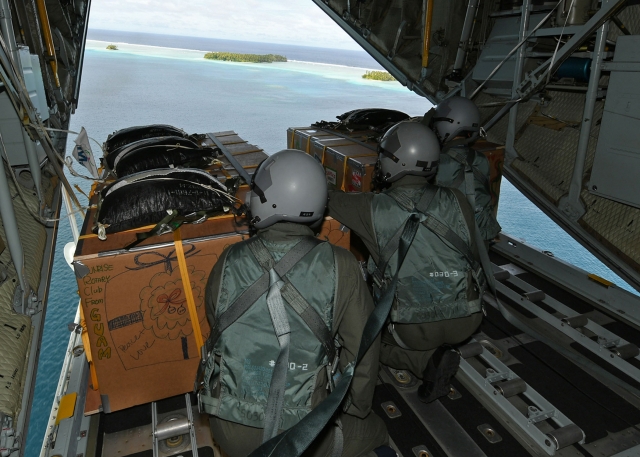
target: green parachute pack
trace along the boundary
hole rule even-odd
[[[391,322],[404,324],[411,323],[416,324],[465,317],[481,310],[481,297],[487,283],[479,260],[473,229],[466,223],[460,204],[460,198],[451,189],[429,185],[425,187],[399,187],[384,191],[373,198],[372,206],[373,222],[380,255],[377,266],[370,258],[368,269],[373,276],[377,295],[384,289],[397,268],[397,245],[405,223],[412,214],[420,218],[420,226],[398,275],[396,299],[390,314]]]

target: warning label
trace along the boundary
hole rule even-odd
[[[334,185],[336,185],[337,179],[337,171],[327,167],[325,170],[326,175],[327,183]]]
[[[352,175],[351,181],[353,186],[357,188],[361,188],[362,186],[362,174],[358,171],[353,170]]]

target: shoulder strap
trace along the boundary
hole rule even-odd
[[[284,284],[280,290],[282,296],[293,309],[303,320],[323,346],[325,350],[330,362],[335,358],[335,349],[331,332],[317,311],[308,302],[291,282],[282,273],[280,276]],[[249,247],[259,263],[264,269],[268,271],[273,268],[274,262],[273,258],[268,250],[261,241],[249,244]]]
[[[474,272],[478,273],[481,265],[467,243],[457,234],[446,225],[428,212],[428,206],[425,206],[422,198],[415,209],[427,217],[421,224],[437,236],[451,245],[463,255],[471,265]],[[475,226],[473,227],[467,227],[471,237],[474,237],[477,231]],[[443,187],[442,190],[452,192],[448,189]]]
[[[262,276],[241,294],[217,319],[205,344],[202,348],[201,361],[197,373],[195,389],[197,391],[201,388],[204,376],[204,370],[209,355],[223,331],[226,329],[245,313],[269,288],[269,273],[265,272]],[[298,243],[277,263],[273,267],[276,273],[281,277],[285,276],[293,267],[299,261],[316,246],[322,242],[312,237],[305,237]],[[249,239],[248,243],[254,243],[258,241],[257,237]]]
[[[376,270],[373,274],[379,288],[384,280],[384,273],[389,261],[395,252],[398,250],[400,241],[406,221],[405,221],[387,243],[380,253],[378,264]],[[427,186],[416,207],[414,207],[413,201],[407,198],[402,198],[398,195],[390,194],[389,196],[393,198],[400,206],[413,213],[419,207],[428,208],[435,197],[438,189],[434,186]]]
[[[264,457],[268,456],[289,457],[296,457],[301,455],[330,421],[342,403],[348,392],[354,375],[355,368],[379,333],[384,325],[394,300],[398,279],[398,274],[419,226],[418,216],[412,215],[405,224],[400,241],[398,267],[396,273],[389,286],[384,292],[366,323],[363,332],[357,356],[347,367],[332,393],[293,427],[276,436],[262,445],[250,454],[250,457]]]

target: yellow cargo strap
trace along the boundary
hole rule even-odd
[[[80,324],[82,328],[82,332],[81,336],[85,354],[87,360],[89,364],[93,390],[98,390],[99,386],[96,372],[92,357],[90,342],[87,330],[86,322],[82,305],[79,306],[80,312]]]
[[[200,354],[200,351],[203,345],[203,339],[198,317],[197,311],[194,299],[188,271],[182,242],[180,232],[180,227],[174,231],[174,240],[176,255],[187,301],[190,318],[191,320],[197,347],[197,353]]]

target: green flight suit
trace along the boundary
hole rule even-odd
[[[380,342],[379,337],[372,345],[356,369],[351,387],[347,410],[339,415],[343,429],[344,445],[342,456],[355,456],[366,455],[377,447],[388,443],[388,435],[384,422],[370,409],[377,377]],[[334,250],[339,277],[333,312],[332,330],[342,346],[339,365],[340,371],[354,359],[358,349],[364,325],[373,308],[373,303],[355,258],[345,250],[338,248]],[[215,440],[230,457],[246,456],[262,443],[263,429],[244,425],[212,416],[210,422],[212,433]],[[292,223],[278,223],[259,231],[257,235],[270,243],[289,243],[305,236],[313,236],[312,230],[304,225]],[[212,270],[207,287],[205,300],[208,320],[213,327],[215,320],[216,298],[223,283],[223,267],[228,251],[224,251]],[[322,457],[332,455],[334,441],[335,425],[328,425],[304,456]],[[312,408],[318,405],[327,394],[325,377],[319,375],[312,399]],[[293,334],[292,345],[295,341]]]
[[[406,369],[421,377],[434,350],[443,344],[457,344],[462,342],[474,333],[482,320],[482,312],[477,312],[466,317],[416,324],[395,324],[395,331],[405,345],[413,350],[403,349],[387,330],[383,330],[380,361],[384,364],[396,369]],[[335,191],[329,193],[328,214],[348,227],[360,237],[369,251],[374,261],[378,263],[380,254],[374,226],[372,209],[373,193],[347,193]],[[400,187],[419,189],[429,184],[424,177],[405,176],[391,185],[392,189]],[[463,194],[456,189],[452,189],[457,197],[468,227],[474,227],[474,215]]]

